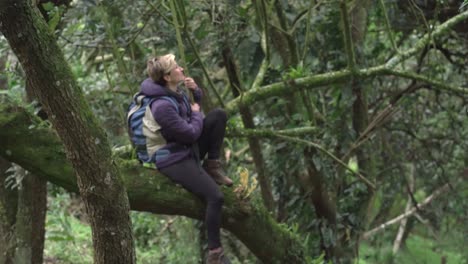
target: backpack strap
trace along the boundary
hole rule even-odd
[[[131,116],[140,109],[143,105],[143,100],[147,97],[139,92],[133,96],[134,107],[130,108],[127,114],[127,123],[128,123]]]
[[[187,115],[190,117],[192,112],[190,103],[189,102],[187,95],[184,92],[183,95],[183,101],[186,107],[187,111]]]
[[[180,112],[178,104],[175,98],[174,98],[170,96],[160,96],[155,98],[156,100],[161,99],[171,102],[174,107],[175,107],[178,114],[180,114]],[[154,99],[154,101],[150,103],[150,105],[155,101]]]

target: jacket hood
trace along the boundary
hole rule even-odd
[[[147,78],[141,83],[140,92],[145,95],[148,96],[152,97],[161,96],[165,96],[169,95],[168,90],[168,89],[154,82],[151,78]]]

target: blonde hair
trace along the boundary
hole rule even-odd
[[[149,77],[154,81],[163,85],[165,85],[165,81],[163,77],[175,68],[177,67],[177,64],[175,60],[175,55],[171,54],[167,54],[159,57],[154,57],[150,58],[147,62],[147,72]]]

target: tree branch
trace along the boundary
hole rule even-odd
[[[288,83],[282,82],[275,83],[252,89],[246,92],[240,97],[235,98],[226,105],[226,110],[230,113],[236,112],[240,104],[248,105],[258,101],[266,99],[270,97],[298,91],[301,89],[311,89],[331,84],[340,83],[350,80],[353,76],[349,69],[341,70],[294,79],[289,79]],[[448,86],[442,82],[437,81],[413,74],[390,70],[392,68],[402,61],[414,55],[423,49],[431,39],[427,33],[414,47],[397,55],[384,64],[368,68],[357,70],[356,76],[362,79],[386,75],[391,75],[428,82],[434,86],[441,89],[455,92],[468,93],[467,89],[452,86]],[[439,26],[431,33],[432,37],[436,37],[445,33],[451,28],[462,21],[468,18],[468,11],[455,16]]]
[[[455,86],[450,85],[446,82],[431,79],[431,78],[415,73],[405,71],[401,71],[390,69],[386,70],[387,75],[391,75],[405,78],[420,81],[429,84],[435,89],[439,90],[452,92],[460,94],[468,94],[468,88],[457,87]]]
[[[414,190],[414,164],[410,163],[406,165],[408,169],[407,179],[408,191],[408,198],[407,203],[405,207],[405,213],[409,213],[407,212],[411,209],[412,199],[412,194]],[[401,220],[399,228],[395,239],[393,245],[393,249],[392,251],[394,255],[397,253],[401,245],[402,240],[406,229],[406,226],[408,218],[404,218],[406,219]]]
[[[71,165],[65,156],[64,150],[58,137],[37,118],[18,107],[7,106],[3,103],[0,107],[0,155],[43,178],[70,191],[77,192],[76,179]],[[239,198],[231,189],[223,188],[225,203],[223,207],[223,219],[222,226],[231,232],[240,240],[264,263],[306,263],[305,256],[305,251],[298,237],[276,222],[260,203]],[[120,169],[124,184],[126,188],[132,210],[152,212],[158,214],[181,215],[201,220],[204,219],[205,206],[201,200],[184,189],[176,185],[153,169],[148,169],[141,166],[135,161],[124,160],[114,156],[114,161]]]
[[[385,65],[386,67],[390,69],[394,67],[401,62],[409,58],[425,48],[425,47],[432,39],[441,35],[457,24],[468,18],[468,10],[455,16],[451,18],[442,24],[436,27],[433,31],[426,34],[414,45],[414,47],[406,51],[400,53],[394,57],[389,60]]]
[[[345,163],[337,157],[323,147],[313,142],[297,138],[275,134],[271,134],[273,136],[284,139],[288,141],[304,144],[315,148],[324,153],[328,156],[335,160],[338,164],[342,166],[356,176],[370,188],[368,189],[375,190],[375,187],[376,188],[374,183],[373,183],[365,177],[360,173],[353,170]]]
[[[407,218],[417,212],[417,208],[421,208],[427,205],[443,193],[449,190],[449,184],[445,184],[445,185],[441,187],[435,191],[423,201],[416,206],[412,207],[411,209],[400,215],[391,220],[388,221],[364,233],[363,236],[364,239],[367,239],[373,235],[380,231],[382,231],[388,227],[389,226],[397,223]]]
[[[315,132],[318,130],[316,127],[298,127],[300,128],[286,129],[282,130],[260,129],[227,129],[227,137],[252,137],[273,138],[277,135],[292,136],[301,136]]]
[[[350,171],[355,174],[368,185],[373,188],[376,186],[373,184],[363,176],[355,172],[348,167],[343,161],[336,157],[331,153],[321,146],[315,143],[308,141],[299,139],[294,137],[302,136],[308,134],[318,131],[316,127],[300,127],[298,128],[280,130],[260,129],[228,129],[226,135],[228,137],[251,137],[274,138],[281,138],[289,141],[301,143],[305,143],[318,149],[326,154]],[[114,154],[122,158],[128,158],[128,154],[131,150],[131,146],[127,145],[114,150]]]

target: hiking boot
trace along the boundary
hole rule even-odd
[[[203,164],[203,167],[208,174],[214,179],[216,183],[220,185],[223,184],[227,186],[231,186],[233,185],[233,181],[225,175],[224,170],[223,172],[221,161],[217,160],[206,159]]]
[[[222,249],[218,252],[209,252],[208,255],[206,262],[206,264],[231,264],[230,260],[224,255],[224,250]]]

